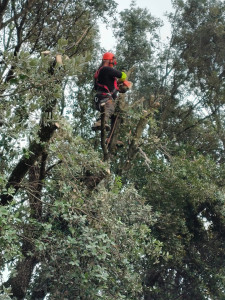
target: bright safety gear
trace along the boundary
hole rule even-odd
[[[125,72],[122,71],[121,73],[122,73],[121,77],[118,79],[118,83],[120,83],[124,82],[127,76]]]
[[[103,62],[105,60],[109,60],[109,64],[114,65],[116,65],[117,64],[116,59],[114,54],[110,52],[105,52],[107,53],[104,53],[102,58]]]
[[[119,92],[121,93],[125,93],[130,89],[131,89],[133,84],[132,83],[132,82],[125,80],[123,82],[119,83],[118,88],[119,86]]]
[[[124,81],[126,78],[127,77],[126,73],[122,71],[122,73],[121,71],[122,75],[120,79],[122,81]]]

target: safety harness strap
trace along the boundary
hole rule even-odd
[[[114,83],[114,85],[115,87],[111,93],[109,89],[106,85],[104,85],[99,83],[98,80],[99,73],[100,71],[103,67],[103,66],[101,67],[96,71],[94,76],[95,80],[95,84],[99,86],[100,87],[104,88],[108,93],[101,92],[97,92],[97,94],[105,95],[109,95],[110,93],[110,96],[114,94],[118,89],[117,85],[117,81],[115,78]]]

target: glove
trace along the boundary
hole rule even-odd
[[[127,76],[125,72],[122,71],[121,74],[122,72],[121,79],[120,77],[118,81],[119,83],[124,81],[125,80]]]

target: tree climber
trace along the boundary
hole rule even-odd
[[[117,97],[119,90],[118,83],[123,83],[126,78],[125,72],[114,69],[114,66],[117,64],[116,59],[114,54],[110,52],[103,53],[102,61],[101,65],[95,73],[94,77],[95,81],[94,84],[94,88],[96,92],[95,99],[94,97],[96,109],[101,112],[103,112],[103,106],[105,113],[105,127],[108,132],[110,128],[108,122],[110,118],[112,124],[112,119],[115,109],[115,101]],[[94,130],[101,130],[101,119],[99,118],[94,124],[92,128]]]

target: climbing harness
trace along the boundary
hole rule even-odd
[[[104,96],[110,95],[111,96],[118,90],[116,77],[114,80],[114,88],[112,92],[111,93],[107,85],[101,84],[99,83],[98,78],[100,71],[104,66],[103,66],[101,67],[96,71],[94,75],[95,83],[95,88],[97,91],[97,86],[102,88],[106,90],[108,92],[99,91],[95,94],[98,94]]]

